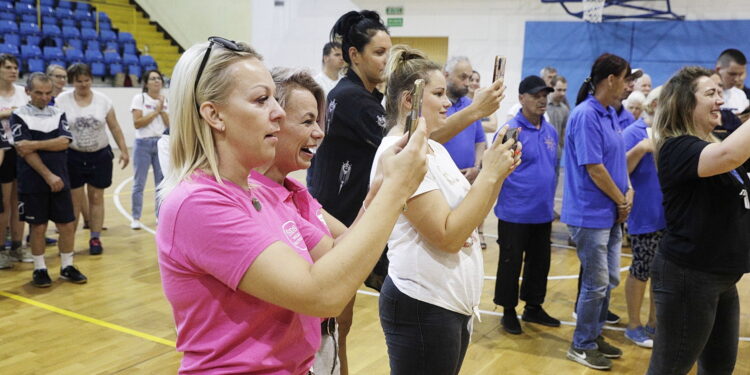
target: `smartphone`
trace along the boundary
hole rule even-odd
[[[493,73],[493,77],[492,81],[493,83],[499,79],[500,78],[504,78],[506,63],[506,57],[497,55],[495,58]]]
[[[510,147],[515,151],[517,149],[517,145],[520,129],[521,128],[512,128],[508,130],[507,131],[503,138],[503,142],[504,144],[507,140],[512,138],[514,140],[514,144]]]
[[[417,125],[418,121],[421,116],[422,104],[423,92],[425,83],[423,79],[418,79],[414,81],[414,86],[412,100],[412,108],[406,120],[405,130],[408,134],[408,138],[410,138]]]

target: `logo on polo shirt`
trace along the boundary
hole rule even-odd
[[[386,126],[386,117],[383,115],[378,115],[377,118],[377,123],[381,128],[385,128]]]
[[[288,241],[291,244],[298,249],[303,250],[307,250],[307,248],[300,232],[296,225],[293,221],[286,221],[282,226],[282,230]]]
[[[544,141],[549,151],[556,151],[557,142],[551,137],[548,136]]]
[[[17,138],[21,136],[22,132],[22,126],[20,123],[16,123],[13,127],[12,130],[12,134],[14,138]]]

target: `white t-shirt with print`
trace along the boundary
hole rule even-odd
[[[0,96],[0,111],[4,111],[13,108],[20,108],[26,105],[30,100],[25,91],[25,88],[21,86],[13,84],[14,92],[10,97]],[[10,117],[1,120],[2,132],[9,143],[13,144],[13,139],[10,127]]]
[[[739,114],[741,113],[750,106],[750,102],[747,97],[744,91],[735,87],[730,87],[732,88],[724,90],[723,95],[725,103],[721,107],[721,109],[729,109],[735,114]]]
[[[73,141],[69,146],[74,150],[82,152],[94,152],[102,149],[109,145],[109,141],[106,130],[107,129],[106,116],[113,107],[112,101],[104,95],[96,91],[92,90],[93,96],[91,103],[85,107],[81,107],[76,103],[73,90],[61,93],[56,99],[55,105],[64,111],[73,137]]]
[[[131,112],[134,110],[141,110],[143,116],[147,116],[155,111],[159,104],[159,100],[153,98],[145,92],[134,96],[130,108]],[[137,139],[154,137],[161,137],[166,127],[161,115],[154,118],[148,125],[135,130],[136,136]],[[165,97],[163,108],[163,111],[168,112],[168,104]]]
[[[483,287],[483,258],[477,231],[472,232],[470,245],[455,253],[450,253],[431,247],[419,234],[403,214],[398,219],[388,241],[388,258],[390,263],[388,273],[397,288],[409,297],[465,315],[476,315]],[[427,155],[428,172],[413,197],[435,190],[439,190],[450,208],[455,209],[467,195],[471,186],[457,167],[447,150],[439,143],[429,139],[428,143],[434,153]],[[376,153],[370,180],[374,180],[377,166],[382,153],[402,137],[389,136],[384,138]]]
[[[335,87],[342,77],[340,74],[336,80],[331,80],[325,73],[321,71],[320,73],[313,78],[321,87],[324,90],[326,98],[327,98],[329,92]]]

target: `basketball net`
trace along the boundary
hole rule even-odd
[[[583,6],[583,18],[586,22],[593,23],[602,23],[602,16],[605,3],[605,0],[582,0]]]

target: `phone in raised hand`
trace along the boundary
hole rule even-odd
[[[514,140],[514,144],[510,148],[515,151],[517,148],[518,140],[520,129],[521,128],[511,128],[506,131],[506,132],[503,138],[503,142],[504,144],[507,140],[512,138]]]
[[[405,130],[408,134],[408,138],[410,139],[412,134],[416,128],[418,121],[421,116],[422,102],[424,87],[425,83],[423,79],[417,79],[414,83],[414,87],[412,99],[412,107],[409,114],[407,116]]]
[[[493,83],[499,79],[504,77],[507,58],[499,55],[495,57],[493,72],[493,77],[492,81]]]

